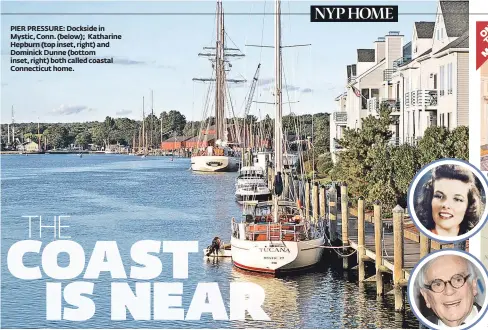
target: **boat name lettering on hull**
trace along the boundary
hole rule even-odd
[[[284,247],[280,247],[276,248],[259,248],[260,252],[285,252],[290,253],[290,250],[288,248]]]

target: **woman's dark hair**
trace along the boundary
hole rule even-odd
[[[434,185],[435,181],[442,179],[458,180],[470,185],[468,193],[468,205],[462,222],[461,222],[458,235],[462,235],[474,228],[478,222],[483,212],[484,207],[478,187],[482,187],[479,179],[468,169],[459,165],[446,164],[438,166],[431,171],[431,177],[421,188],[418,192],[415,202],[415,212],[419,220],[426,229],[431,230],[435,228],[435,223],[432,216],[432,201],[434,193]]]

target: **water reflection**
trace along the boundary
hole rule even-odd
[[[357,284],[356,271],[344,272],[334,253],[325,253],[324,262],[307,272],[277,278],[243,271],[233,267],[230,259],[204,259],[202,251],[216,235],[229,243],[231,218],[240,216],[241,212],[234,200],[234,185],[236,173],[198,174],[189,171],[189,160],[175,158],[174,163],[165,158],[140,160],[131,156],[93,156],[80,158],[54,155],[41,155],[29,157],[2,157],[2,193],[1,197],[2,241],[2,328],[253,328],[418,328],[418,322],[409,310],[404,315],[393,312],[394,300],[391,295],[377,300],[375,283]],[[115,322],[110,320],[110,278],[99,278],[94,299],[97,309],[95,316],[88,321],[76,323],[62,322],[49,322],[45,320],[45,281],[21,281],[13,277],[6,266],[6,252],[13,243],[26,238],[26,228],[21,216],[26,214],[55,215],[66,214],[71,216],[67,234],[82,245],[87,252],[92,250],[96,240],[116,240],[125,263],[130,266],[130,247],[138,240],[195,240],[199,242],[199,254],[189,256],[189,277],[184,283],[183,307],[187,310],[198,282],[218,282],[228,312],[230,282],[251,282],[259,285],[267,292],[263,308],[273,321],[254,321],[249,318],[245,321],[214,321],[211,315],[203,315],[201,321],[134,321],[129,313],[127,321]],[[171,256],[163,254],[163,274],[157,281],[172,281]]]

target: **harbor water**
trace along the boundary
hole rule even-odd
[[[142,158],[134,156],[115,155],[45,155],[1,155],[1,226],[2,290],[1,294],[2,328],[268,328],[419,328],[418,321],[409,309],[404,313],[395,313],[393,295],[377,300],[375,283],[358,285],[356,271],[344,272],[340,267],[325,260],[312,271],[277,278],[241,271],[233,267],[230,260],[204,260],[202,250],[209,245],[214,236],[219,236],[227,243],[230,239],[231,217],[240,218],[240,209],[234,198],[235,173],[198,174],[191,171],[189,158],[152,157]],[[29,239],[28,215],[42,216],[44,224],[52,225],[54,215],[70,216],[63,219],[62,236],[69,236],[84,248],[87,264],[96,241],[116,241],[128,276],[133,262],[130,257],[130,248],[135,242],[143,240],[172,241],[198,241],[199,253],[189,253],[189,279],[173,279],[172,255],[168,253],[159,253],[163,266],[162,274],[149,282],[183,282],[182,308],[187,311],[199,282],[217,282],[229,316],[229,288],[231,282],[252,282],[260,285],[267,293],[263,309],[272,321],[253,321],[249,316],[247,321],[214,321],[211,314],[204,313],[200,321],[134,321],[129,312],[125,321],[111,321],[111,282],[128,282],[133,290],[135,280],[112,279],[109,272],[102,272],[97,280],[84,280],[81,275],[76,279],[60,282],[64,285],[76,281],[87,281],[95,283],[94,295],[89,297],[95,302],[96,310],[93,318],[82,322],[46,320],[46,283],[60,281],[51,279],[43,273],[43,280],[20,280],[11,275],[7,266],[7,252],[16,241]],[[53,231],[46,227],[39,239],[39,229],[33,220],[32,239],[43,241],[43,247],[53,239]],[[27,266],[41,265],[41,257],[31,253],[23,258]],[[63,253],[59,258],[59,264],[66,267],[69,259]]]

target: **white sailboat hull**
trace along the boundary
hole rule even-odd
[[[319,262],[323,253],[323,246],[325,241],[323,237],[311,240],[301,241],[255,241],[243,240],[233,237],[231,238],[232,257],[234,265],[239,268],[251,271],[276,274],[277,273],[295,271],[313,266]]]
[[[238,171],[239,167],[239,163],[237,158],[233,157],[225,156],[191,156],[191,167],[193,171],[206,172],[234,172]]]

